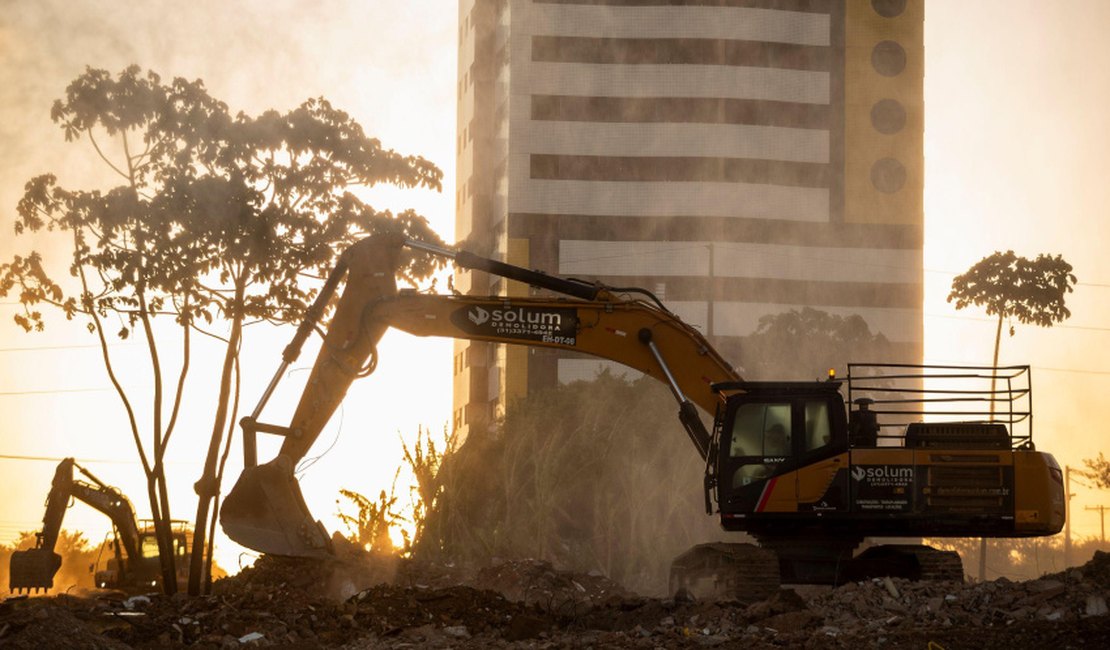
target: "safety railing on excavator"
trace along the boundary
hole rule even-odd
[[[871,446],[1010,448],[1032,449],[1032,394],[1030,366],[969,366],[871,363],[867,364],[848,364],[848,395],[850,427],[856,434],[856,444]]]

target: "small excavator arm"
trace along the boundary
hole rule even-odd
[[[105,484],[71,458],[66,458],[59,463],[47,498],[42,531],[36,534],[36,546],[31,549],[14,552],[10,558],[9,589],[14,592],[24,590],[47,590],[53,587],[53,579],[61,564],[61,558],[55,551],[63,519],[71,498],[76,498],[108,516],[113,523],[128,557],[133,559],[139,557],[139,534],[133,508],[128,499],[116,489]],[[93,483],[73,479],[73,468],[77,469]]]
[[[376,364],[376,345],[390,326],[418,336],[437,336],[570,350],[616,361],[668,384],[679,406],[679,417],[698,453],[704,458],[710,453],[710,436],[698,414],[695,404],[712,415],[722,398],[710,388],[715,383],[741,379],[698,332],[658,304],[621,295],[602,286],[555,277],[462,252],[453,251],[397,237],[380,235],[364,239],[346,251],[283,356],[283,362],[251,416],[243,419],[245,468],[221,509],[221,524],[232,539],[250,548],[279,555],[322,556],[330,552],[330,540],[321,524],[311,516],[292,471],[319,435],[355,379],[370,373]],[[453,258],[458,266],[485,271],[565,295],[571,298],[436,295],[397,291],[395,278],[403,246]],[[347,282],[289,427],[262,424],[256,420],[280,377],[296,357],[344,275]],[[258,431],[286,436],[277,458],[257,466],[255,436]]]

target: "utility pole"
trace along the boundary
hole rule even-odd
[[[1100,524],[1101,528],[1100,535],[1100,539],[1103,544],[1105,543],[1105,512],[1108,506],[1102,505],[1090,506],[1085,507],[1085,510],[1092,511],[1098,511],[1100,514]]]
[[[1065,465],[1065,530],[1064,559],[1065,569],[1070,567],[1071,551],[1070,522],[1070,502],[1072,497],[1075,496],[1071,491],[1070,486],[1070,466]]]
[[[714,313],[715,291],[715,273],[714,266],[715,262],[714,257],[715,249],[714,242],[708,242],[708,274],[709,286],[707,308],[707,338],[711,340],[714,334]]]

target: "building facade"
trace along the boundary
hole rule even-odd
[[[457,236],[469,250],[522,266],[654,291],[680,317],[702,329],[728,358],[757,327],[760,317],[809,306],[837,315],[857,314],[892,343],[902,360],[922,357],[923,123],[923,0],[460,0]],[[546,350],[458,341],[455,348],[455,429],[489,426],[507,402],[543,385],[593,377],[607,362]],[[526,295],[529,289],[475,272],[459,272],[455,289],[474,294]]]

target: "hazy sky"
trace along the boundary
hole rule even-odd
[[[1061,253],[1075,266],[1081,285],[1070,298],[1073,319],[1051,331],[1019,326],[1016,337],[1003,341],[1002,362],[1033,364],[1037,443],[1071,466],[1110,447],[1098,423],[1104,394],[1110,389],[1110,264],[1103,250],[1110,239],[1110,185],[1106,178],[1106,149],[1110,141],[1110,47],[1103,36],[1110,28],[1110,2],[1099,0],[1056,2],[1008,0],[930,0],[926,5],[926,343],[927,361],[985,363],[990,361],[993,325],[976,312],[957,313],[944,300],[952,275],[995,250],[1012,248],[1020,254]],[[0,259],[48,242],[10,234],[23,183],[45,170],[59,173],[62,184],[81,188],[103,182],[103,171],[85,145],[66,144],[49,117],[50,104],[87,65],[117,72],[132,62],[170,77],[202,78],[212,95],[247,113],[290,108],[309,97],[324,95],[391,148],[428,157],[445,171],[444,191],[378,194],[377,205],[415,208],[428,216],[447,240],[453,236],[457,6],[448,0],[196,1],[0,0]],[[11,298],[0,306],[0,490],[0,541],[18,530],[38,529],[54,462],[3,459],[3,455],[89,458],[91,469],[132,496],[140,513],[149,511],[120,407],[108,387],[92,339],[71,323],[54,322],[45,335],[25,335],[10,323]],[[302,479],[312,508],[331,528],[339,486],[370,494],[389,486],[399,461],[398,432],[410,435],[421,425],[440,431],[450,418],[450,343],[389,335],[377,374],[355,385],[343,411],[320,440],[336,444]],[[192,488],[206,444],[209,415],[191,412],[172,447],[176,517],[193,518]],[[244,404],[249,409],[275,367],[290,332],[259,332],[244,353]],[[1098,534],[1098,517],[1082,507],[1110,502],[1108,494],[1082,491],[1073,505],[1073,531]],[[73,508],[66,525],[88,530],[94,542],[108,529],[106,520],[84,507]],[[297,370],[276,402],[296,400]],[[117,346],[121,359],[142,359],[134,347]],[[227,546],[220,561],[235,562]]]

